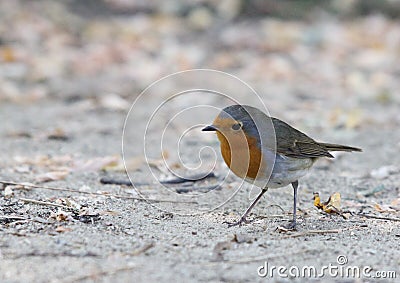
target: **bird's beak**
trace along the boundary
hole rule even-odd
[[[201,130],[203,131],[216,131],[217,129],[215,126],[211,125],[207,126],[206,127]]]

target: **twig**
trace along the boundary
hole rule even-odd
[[[26,233],[16,232],[10,232],[6,234],[20,237],[25,237],[28,235]]]
[[[279,208],[282,212],[286,212],[285,211],[280,205],[276,204],[273,204],[269,205],[265,208],[275,207]]]
[[[101,257],[99,256],[101,255],[90,252],[88,252],[84,254],[75,254],[71,252],[63,252],[59,253],[55,252],[41,252],[37,251],[32,251],[27,253],[17,254],[10,258],[14,259],[30,257],[77,257],[81,258],[82,257]]]
[[[56,191],[62,191],[73,192],[83,194],[93,195],[106,196],[118,198],[123,199],[131,199],[141,201],[155,202],[180,203],[192,203],[197,204],[197,202],[193,201],[181,201],[171,200],[153,199],[139,198],[141,197],[125,196],[108,193],[104,193],[92,192],[82,191],[75,189],[59,188],[32,184],[22,183],[18,183],[10,181],[4,181],[0,180],[1,185],[2,184],[9,185],[19,185],[25,187],[37,188]]]
[[[106,184],[119,185],[131,186],[133,185],[130,180],[114,179],[115,178],[103,177],[100,179],[100,183],[102,184]]]
[[[319,234],[331,234],[340,233],[345,231],[352,230],[359,228],[364,228],[368,226],[359,225],[357,226],[340,229],[322,230],[310,230],[302,232],[296,233],[282,237],[282,239],[289,238],[299,237],[303,236]]]
[[[292,238],[304,236],[318,234],[327,234],[340,233],[347,229],[333,229],[331,230],[311,230],[303,232],[293,234],[282,237],[282,239],[288,238]]]
[[[41,221],[39,217],[31,218],[27,218],[20,216],[11,216],[13,215],[8,216],[4,215],[0,215],[0,222],[6,222],[8,226],[12,226],[18,224],[29,222],[48,223],[46,220]]]
[[[13,215],[8,216],[6,215],[0,215],[0,223],[4,223],[8,226],[17,225],[15,224],[25,223],[30,221],[31,220],[24,217]]]
[[[389,217],[377,216],[369,214],[359,214],[357,215],[362,216],[367,218],[371,218],[384,220],[395,221],[400,221],[400,218]]]
[[[180,194],[185,193],[193,192],[197,192],[206,193],[213,190],[220,190],[221,188],[220,184],[216,184],[208,186],[204,186],[194,187],[195,186],[187,187],[183,187],[175,188],[175,191]]]
[[[49,202],[36,200],[35,199],[19,198],[19,200],[20,200],[27,203],[32,203],[42,205],[58,207],[66,209],[70,209],[72,208],[64,205]]]
[[[8,226],[11,227],[15,226],[15,225],[27,223],[31,221],[30,219],[25,219],[27,220],[19,220],[8,223]]]
[[[18,220],[28,220],[24,217],[19,216],[13,215],[15,216],[11,215],[7,216],[8,215],[0,215],[0,221]]]

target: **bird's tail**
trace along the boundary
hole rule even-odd
[[[355,151],[360,152],[363,150],[360,148],[354,147],[342,145],[336,144],[324,143],[320,143],[320,145],[325,147],[328,151],[343,151],[350,152]]]

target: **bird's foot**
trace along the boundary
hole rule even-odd
[[[296,222],[297,221],[294,220],[290,221],[290,223],[284,226],[286,229],[291,230],[297,230],[296,227]]]
[[[240,220],[239,220],[235,222],[230,222],[224,221],[223,224],[228,224],[228,228],[235,226],[239,226],[239,227],[243,225],[244,224],[248,224],[254,221],[255,220],[247,220],[246,217],[241,217]]]

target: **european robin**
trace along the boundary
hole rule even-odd
[[[333,158],[329,151],[363,151],[359,148],[337,144],[318,142],[279,119],[269,116],[257,108],[244,105],[234,105],[224,108],[210,125],[201,130],[206,131],[215,131],[220,143],[221,153],[226,164],[238,177],[261,188],[261,192],[251,204],[237,222],[228,223],[229,227],[251,222],[246,218],[268,188],[279,188],[291,184],[294,192],[293,218],[287,228],[296,229],[296,211],[298,180],[306,174],[318,158],[323,157]]]

